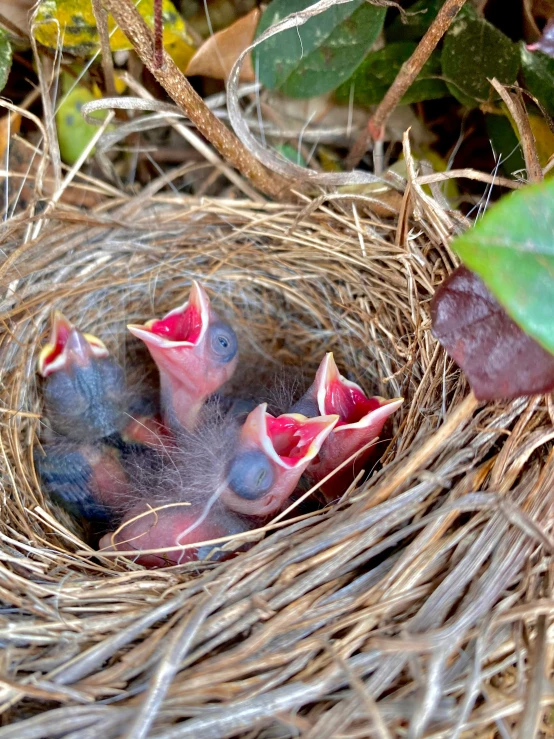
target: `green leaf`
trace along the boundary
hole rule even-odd
[[[443,4],[444,0],[418,0],[406,10],[407,18],[405,24],[399,14],[385,31],[388,41],[416,41],[420,40],[437,14],[440,8]]]
[[[4,88],[7,82],[12,62],[12,49],[6,33],[0,29],[0,91]]]
[[[84,104],[96,99],[93,93],[85,87],[77,86],[64,97],[56,113],[56,124],[61,157],[65,163],[72,165],[76,162],[87,145],[97,131],[98,127],[85,121],[81,113],[81,109]],[[106,115],[106,111],[95,111],[91,116],[102,120]]]
[[[487,133],[491,142],[495,155],[500,157],[501,165],[501,169],[506,176],[510,177],[515,172],[521,172],[525,170],[525,164],[518,138],[514,131],[509,119],[505,115],[487,114],[485,118],[487,129]]]
[[[519,53],[517,45],[487,21],[481,18],[472,9],[460,12],[454,21],[445,38],[442,53],[442,67],[444,78],[452,94],[464,105],[472,107],[495,98],[496,94],[488,80],[495,77],[502,83],[511,84],[515,82],[519,68]]]
[[[338,102],[348,102],[352,93],[355,104],[370,105],[378,104],[382,99],[395,78],[403,63],[411,56],[417,45],[413,42],[398,42],[389,44],[377,52],[370,52],[351,77],[337,89],[336,94]],[[441,68],[439,56],[433,55],[426,63],[417,79],[407,91],[401,100],[401,104],[407,104],[444,97],[450,95],[448,89],[441,78]]]
[[[522,42],[520,49],[523,80],[527,89],[543,104],[550,116],[554,116],[554,59],[539,51],[532,52],[528,51]]]
[[[352,74],[375,41],[383,26],[386,8],[374,6],[364,0],[355,0],[351,2],[334,6],[307,21],[304,25],[276,34],[257,47],[253,53],[254,68],[258,71],[261,82],[269,89],[278,89],[290,97],[305,98],[319,95],[334,89]],[[258,36],[275,23],[293,12],[301,11],[313,4],[313,0],[273,0],[262,16],[257,32]]]
[[[277,152],[290,161],[300,166],[306,167],[307,165],[306,161],[302,154],[299,150],[298,147],[294,147],[290,144],[285,142],[281,144],[276,144],[274,147]]]
[[[470,269],[479,275],[515,322],[550,352],[554,354],[554,181],[548,180],[540,184],[528,186],[504,198],[490,209],[476,225],[453,242],[452,247]]]

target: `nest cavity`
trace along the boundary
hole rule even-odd
[[[3,646],[0,739],[151,737],[156,739],[246,737],[326,739],[336,737],[450,737],[531,736],[536,729],[553,731],[542,710],[554,700],[544,681],[549,670],[546,615],[552,610],[549,580],[552,404],[543,398],[480,406],[430,332],[429,302],[437,285],[455,265],[444,239],[459,226],[451,213],[435,218],[423,200],[417,220],[404,208],[386,220],[348,199],[304,210],[300,206],[156,196],[147,200],[139,197],[86,212],[61,207],[31,221],[18,216],[3,227],[1,373],[2,513],[0,523],[0,641]],[[33,466],[33,445],[40,443],[42,403],[35,367],[39,347],[47,338],[50,312],[57,307],[82,329],[99,335],[131,373],[142,365],[124,325],[163,313],[186,299],[192,278],[203,282],[219,311],[237,327],[246,356],[314,372],[326,351],[333,351],[341,369],[371,393],[407,399],[389,429],[376,471],[331,508],[282,520],[222,545],[229,549],[252,544],[228,561],[147,571],[120,557],[100,557],[81,539],[79,529],[43,496]]]

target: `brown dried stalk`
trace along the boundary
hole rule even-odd
[[[107,12],[102,4],[102,0],[92,0],[92,6],[100,39],[102,67],[106,94],[110,97],[115,97],[117,93],[115,86],[113,60],[110,46],[107,16]]]
[[[153,35],[131,0],[103,0],[104,4],[127,37],[132,43],[140,58],[161,85],[220,154],[254,184],[259,190],[273,197],[281,197],[289,190],[289,183],[282,177],[267,171],[252,155],[225,125],[210,111],[168,54],[162,50],[163,65],[157,69],[155,54],[155,44]]]
[[[502,99],[505,104],[517,127],[521,144],[527,171],[527,176],[530,182],[539,182],[543,180],[543,173],[538,156],[535,141],[522,95],[519,89],[517,95],[511,94],[497,79],[493,78],[490,82]]]
[[[391,86],[375,112],[370,118],[366,129],[358,138],[354,144],[346,160],[349,168],[354,168],[358,164],[365,152],[371,139],[378,141],[383,139],[385,126],[389,117],[405,93],[414,81],[458,13],[467,0],[446,0],[412,55],[402,66]]]

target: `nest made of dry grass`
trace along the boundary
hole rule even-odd
[[[552,735],[547,708],[554,700],[549,678],[548,618],[554,609],[551,593],[552,400],[541,398],[478,407],[465,381],[431,336],[428,305],[435,287],[454,266],[444,236],[457,225],[451,214],[435,220],[423,199],[409,220],[405,199],[400,215],[383,220],[345,200],[304,210],[299,206],[156,196],[148,201],[139,197],[86,213],[65,208],[28,221],[20,216],[4,226],[2,280],[2,511],[0,529],[0,640],[3,646],[0,695],[1,739],[151,737],[156,739],[242,737],[442,737],[533,736],[535,728]],[[258,353],[313,370],[329,349],[363,386],[389,397],[406,397],[377,472],[330,509],[279,523],[248,536],[257,544],[228,562],[146,571],[122,559],[99,558],[79,538],[79,531],[43,498],[32,465],[32,448],[40,434],[40,396],[35,375],[36,349],[44,339],[53,305],[84,328],[100,334],[123,361],[128,321],[162,312],[184,298],[193,277],[199,278]]]

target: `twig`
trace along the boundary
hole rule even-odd
[[[160,69],[163,65],[163,27],[162,4],[162,0],[154,0],[154,42],[155,46],[154,51],[154,61],[156,69]]]
[[[11,33],[21,38],[27,38],[27,34],[11,21],[2,14],[0,14],[0,26],[2,26]]]
[[[534,137],[530,125],[529,120],[523,99],[520,92],[519,97],[514,97],[497,79],[493,78],[490,82],[501,97],[514,121],[517,127],[524,157],[528,178],[530,182],[539,182],[543,180],[543,173],[538,156]]]
[[[42,100],[43,112],[45,143],[46,150],[50,158],[52,167],[54,181],[55,185],[54,189],[58,190],[61,183],[61,158],[55,122],[55,117],[50,94],[50,90],[51,86],[47,82],[41,57],[38,52],[37,44],[33,30],[33,27],[38,6],[32,15],[30,39],[34,57],[36,62]]]
[[[166,91],[222,156],[234,166],[260,190],[273,197],[278,197],[289,189],[289,183],[282,177],[265,169],[243,145],[207,107],[202,99],[195,91],[167,53],[162,49],[163,64],[160,68],[156,67],[154,55],[154,39],[152,33],[131,0],[104,0],[104,3],[126,36],[132,43],[139,57]]]
[[[108,97],[114,97],[118,95],[115,86],[113,60],[110,45],[107,18],[107,12],[102,5],[102,0],[92,0],[92,6],[97,26],[101,48],[101,59],[104,78],[105,90]]]
[[[348,168],[354,168],[359,162],[367,149],[370,138],[376,141],[383,139],[385,126],[390,115],[408,89],[412,84],[458,13],[467,0],[446,0],[432,23],[409,59],[403,64],[394,81],[374,113],[370,118],[366,130],[357,138],[346,160]]]
[[[416,178],[417,184],[422,185],[446,181],[452,179],[465,178],[501,187],[512,189],[518,189],[522,187],[524,183],[514,180],[493,175],[469,168],[464,168],[460,169],[455,169],[443,172],[436,172],[432,174],[421,175]]]

